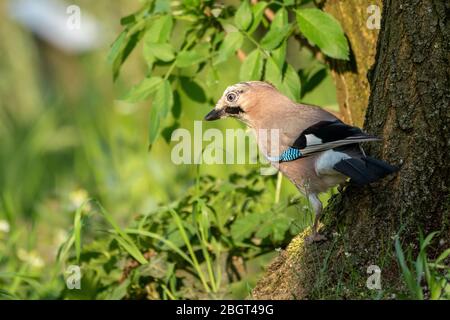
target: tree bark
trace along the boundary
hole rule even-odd
[[[253,291],[253,297],[259,299],[346,298],[364,298],[375,297],[390,298],[393,293],[402,293],[405,289],[397,263],[394,247],[394,238],[398,236],[404,248],[417,249],[419,229],[425,234],[435,231],[440,231],[438,238],[432,242],[429,253],[432,257],[450,246],[450,166],[450,133],[450,63],[450,3],[443,0],[384,0],[380,33],[378,37],[375,64],[369,73],[370,95],[364,128],[367,132],[383,137],[383,143],[373,143],[364,147],[367,153],[400,167],[399,172],[376,183],[362,188],[350,185],[341,193],[333,197],[325,211],[322,229],[329,241],[307,245],[303,240],[309,229],[293,239],[289,246],[275,260]],[[367,269],[372,264],[381,268],[381,282],[383,291],[373,291],[366,287]]]

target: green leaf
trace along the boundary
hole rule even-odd
[[[205,103],[207,99],[206,95],[203,88],[202,87],[198,82],[193,79],[185,77],[180,77],[179,79],[181,86],[182,89],[190,99],[196,102],[201,103]]]
[[[127,33],[126,31],[122,31],[117,38],[113,43],[109,52],[108,57],[107,59],[110,64],[114,63],[115,60],[118,59],[120,53],[122,48],[123,48]]]
[[[263,62],[260,51],[256,49],[248,55],[242,64],[240,70],[240,77],[241,81],[260,80],[262,75],[263,66]]]
[[[286,55],[287,43],[285,40],[277,49],[273,50],[272,49],[271,55],[274,61],[280,70],[282,69],[284,64],[285,64],[286,59]]]
[[[156,0],[155,3],[154,12],[157,13],[169,13],[171,12],[170,1],[164,0]]]
[[[152,53],[148,50],[148,47],[144,45],[143,50],[145,62],[146,60],[148,67],[149,70],[152,70],[155,62],[156,62],[156,57],[154,57]]]
[[[265,10],[268,4],[266,2],[262,1],[260,2],[258,2],[252,6],[253,17],[253,21],[251,26],[249,30],[248,31],[249,34],[252,34],[258,27],[261,21]]]
[[[214,60],[214,65],[224,62],[228,59],[230,55],[234,54],[242,45],[244,40],[243,35],[239,32],[231,32],[226,35],[220,47],[218,57]]]
[[[430,233],[423,241],[421,241],[420,245],[420,249],[421,251],[425,250],[425,249],[430,243],[435,235],[439,233],[435,231],[435,232]]]
[[[435,263],[437,264],[441,262],[447,258],[450,254],[450,248],[447,249],[439,255],[440,256],[436,259]]]
[[[272,20],[271,26],[273,26],[276,28],[281,28],[286,25],[288,24],[288,13],[286,9],[282,8],[278,10],[275,16],[273,22]]]
[[[283,82],[282,92],[294,101],[298,101],[300,98],[301,88],[301,84],[300,79],[297,73],[293,67],[289,64],[287,64],[287,67],[284,75]]]
[[[178,254],[190,264],[194,267],[194,265],[191,259],[182,251],[178,248],[178,246],[169,240],[164,238],[163,236],[158,235],[158,234],[143,230],[131,229],[126,229],[125,232],[135,234],[142,236],[153,238],[159,241],[160,241],[166,245],[172,250],[176,253]]]
[[[120,23],[123,27],[124,26],[135,23],[136,21],[136,16],[135,14],[132,14],[125,16],[120,19]]]
[[[107,59],[110,64],[112,64],[113,74],[113,80],[115,81],[119,75],[120,69],[122,65],[133,50],[141,38],[143,33],[141,30],[138,30],[134,33],[129,35],[127,31],[123,31],[114,42],[112,45]]]
[[[269,31],[264,37],[261,41],[261,47],[267,50],[272,50],[278,47],[285,39],[289,33],[290,31],[290,25],[286,25],[279,29],[273,28],[272,27]]]
[[[395,243],[395,248],[397,259],[401,269],[403,277],[410,291],[414,296],[416,298],[424,299],[423,298],[423,294],[420,286],[417,286],[416,282],[412,273],[408,266],[399,240],[396,236]]]
[[[264,79],[272,84],[279,89],[281,89],[282,83],[282,71],[277,65],[273,58],[268,58],[265,65],[265,70]]]
[[[130,279],[125,279],[123,282],[112,288],[114,289],[109,293],[108,292],[107,300],[119,300],[123,299],[126,295],[127,293],[128,287],[130,284]]]
[[[147,99],[157,88],[163,79],[159,77],[149,77],[151,78],[146,78],[136,85],[131,88],[130,91],[121,99],[131,103],[135,103]]]
[[[236,13],[235,18],[235,23],[238,28],[245,31],[251,26],[252,20],[253,18],[252,11],[249,4],[248,0],[244,0],[241,4]]]
[[[185,68],[199,63],[205,60],[207,57],[203,56],[197,52],[195,51],[182,51],[177,55],[176,62],[176,66],[180,68]]]
[[[144,51],[162,61],[167,62],[172,61],[175,57],[172,46],[170,44],[166,43],[146,43],[147,49]]]
[[[164,82],[159,86],[154,99],[152,103],[152,105],[156,105],[159,110],[161,114],[161,118],[165,118],[168,114],[173,104],[173,96],[171,86],[169,81],[168,80],[164,80]]]
[[[291,26],[292,25],[288,24],[287,11],[283,9],[278,10],[268,32],[261,41],[261,45],[264,49],[268,50],[272,50],[278,47],[287,36],[291,30]]]
[[[246,239],[250,238],[256,230],[255,226],[260,224],[262,220],[263,215],[257,212],[256,213],[252,213],[245,216],[239,218],[232,224],[231,229],[231,235],[234,241],[241,242]]]
[[[149,145],[148,149],[150,150],[152,148],[153,144],[158,136],[160,128],[161,116],[161,115],[156,104],[152,104],[152,106],[150,110],[149,119],[149,134],[148,132]]]
[[[272,84],[276,87],[284,94],[294,101],[298,101],[300,98],[301,88],[301,84],[300,79],[297,73],[293,67],[289,64],[285,64],[284,73],[282,68],[280,68],[272,57],[266,60],[264,79]]]
[[[158,136],[160,131],[161,126],[161,122],[166,118],[173,104],[173,94],[171,88],[170,82],[168,80],[164,80],[164,81],[158,88],[155,95],[150,112],[149,127],[149,150],[153,144]]]
[[[256,232],[255,236],[262,239],[269,237],[271,237],[274,242],[282,241],[285,237],[285,233],[289,230],[290,224],[289,225],[290,219],[287,217],[279,214],[276,216],[271,218],[268,214],[266,219],[264,219],[260,225],[257,232]],[[271,215],[273,214],[268,213]]]
[[[149,28],[146,33],[144,41],[151,43],[165,43],[169,41],[173,27],[173,21],[171,15],[163,15],[154,20],[151,24]]]
[[[141,264],[145,264],[148,262],[142,254],[139,249],[133,241],[131,237],[126,234],[119,226],[113,218],[111,214],[104,209],[102,205],[98,201],[96,203],[100,210],[100,212],[103,216],[113,228],[117,235],[114,237],[121,246],[134,258]]]
[[[306,9],[300,9],[296,11],[298,25],[302,34],[312,43],[318,46],[324,54],[333,58],[347,60],[349,59],[349,48],[348,43],[341,26],[335,18],[328,14],[316,8],[308,8]]]
[[[164,15],[157,18],[151,23],[145,34],[144,41],[152,43],[164,43],[170,41],[170,36],[172,32],[173,26],[173,22],[172,17],[168,15]]]

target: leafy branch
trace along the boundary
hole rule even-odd
[[[218,65],[229,62],[235,54],[242,62],[239,74],[241,81],[256,80],[264,80],[272,83],[293,100],[300,101],[302,84],[298,72],[285,58],[289,38],[306,38],[312,49],[318,47],[326,56],[337,59],[348,59],[349,47],[341,26],[332,16],[308,4],[293,0],[275,1],[243,0],[238,8],[217,3],[213,0],[186,0],[174,2],[151,0],[146,0],[139,11],[122,19],[123,30],[111,47],[109,60],[113,67],[114,80],[118,77],[121,66],[139,42],[143,42],[143,54],[148,66],[148,76],[129,90],[122,100],[134,103],[152,98],[152,106],[149,119],[149,145],[152,146],[168,119],[178,87],[172,84],[182,76],[174,70],[189,70],[194,83],[203,71],[216,77]],[[242,48],[249,44],[255,48],[247,53]],[[183,35],[180,40],[180,31]]]

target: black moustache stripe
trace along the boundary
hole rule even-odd
[[[228,114],[235,114],[244,113],[244,110],[239,106],[229,106],[225,108],[225,112]]]

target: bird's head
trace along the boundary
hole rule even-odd
[[[249,82],[241,82],[228,87],[212,111],[207,114],[204,119],[208,121],[216,120],[227,117],[234,117],[249,125],[252,125],[252,123],[266,112],[272,101],[277,101],[287,99],[287,97],[283,96],[272,84],[260,81],[251,81]]]

